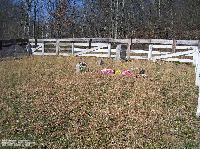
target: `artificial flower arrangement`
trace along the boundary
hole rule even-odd
[[[133,76],[137,78],[141,78],[141,77],[145,78],[149,76],[143,73],[145,73],[145,70],[142,69],[139,74],[135,75],[132,75],[134,74],[129,71],[130,70],[121,71],[118,69],[117,71],[110,69],[106,69],[106,68],[104,69],[99,71],[98,74],[111,74],[109,73],[114,74],[119,74]],[[77,71],[77,72],[82,71],[87,71],[88,68],[86,62],[79,62],[76,67]]]
[[[79,62],[76,66],[76,72],[82,71],[86,71],[88,68],[86,62]]]
[[[99,71],[98,74],[107,74],[111,73],[115,74],[115,70],[109,69],[105,69],[107,68],[104,69]]]
[[[124,70],[126,71],[122,71],[121,74],[124,75],[131,75],[129,76],[134,75],[128,70]]]
[[[88,68],[86,62],[79,62],[80,71],[86,71]]]
[[[135,75],[132,75],[134,74],[129,71],[130,70],[121,71],[118,69],[117,71],[110,69],[105,69],[107,68],[104,69],[99,71],[98,74],[107,74],[111,73],[114,74],[119,74],[133,76],[137,78],[141,78],[141,77],[145,78],[149,76],[145,74],[144,75],[145,70],[141,70],[139,74]]]

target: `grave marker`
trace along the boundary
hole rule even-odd
[[[116,49],[116,56],[114,60],[115,61],[119,61],[121,59],[125,60],[126,58],[127,45],[125,45],[119,44]]]

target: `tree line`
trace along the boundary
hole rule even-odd
[[[200,0],[5,0],[0,0],[0,39],[27,38],[83,38],[81,37],[90,38],[100,37],[103,38],[139,38],[186,39],[200,39]]]

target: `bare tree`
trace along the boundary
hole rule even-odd
[[[46,24],[52,29],[52,33],[54,37],[60,38],[64,36],[65,34],[66,27],[70,25],[71,22],[69,17],[67,13],[67,11],[70,5],[70,1],[68,0],[57,0],[54,2],[49,4],[51,5],[48,8],[48,12],[50,15],[50,17],[47,23]],[[54,6],[55,4],[55,8]]]
[[[75,37],[101,37],[124,38],[152,38],[198,39],[200,38],[200,20],[199,16],[200,12],[199,6],[200,2],[199,0],[127,0],[20,0],[16,1],[10,0],[0,0],[0,32],[1,30],[0,39],[21,38],[52,38]]]

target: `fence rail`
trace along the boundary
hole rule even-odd
[[[0,50],[0,58],[2,58],[14,56],[15,58],[19,56],[27,55],[27,51],[26,48],[24,48],[20,46],[17,44],[13,45],[10,45],[12,46],[5,48],[2,50]]]

